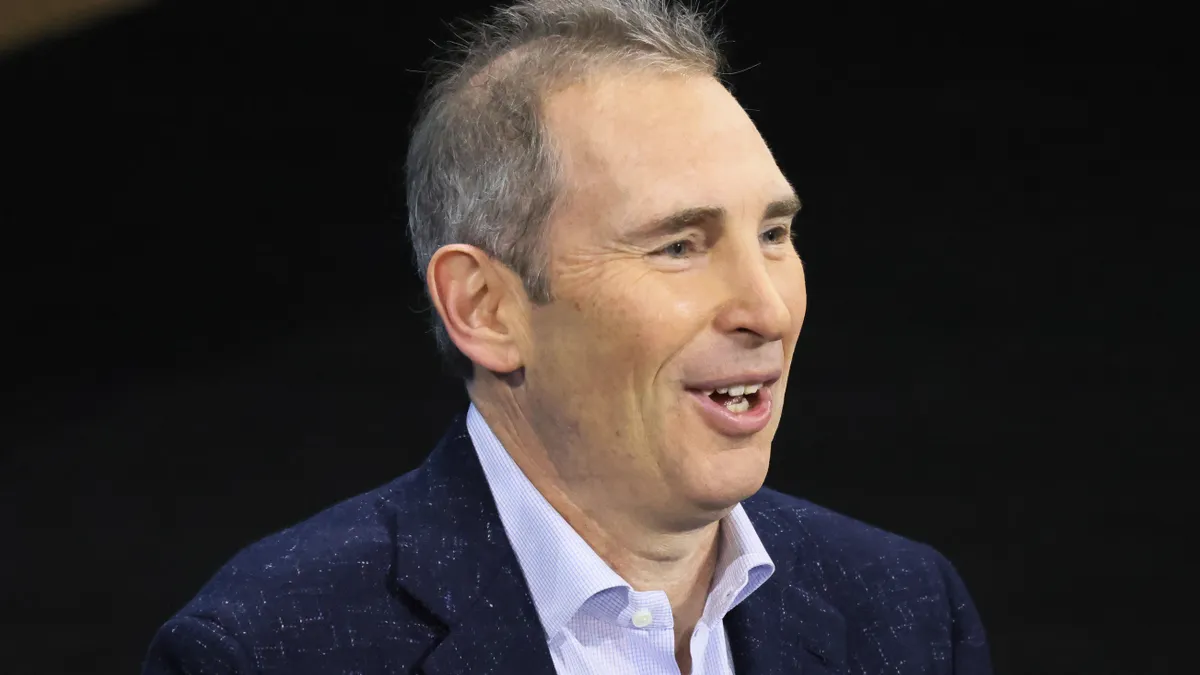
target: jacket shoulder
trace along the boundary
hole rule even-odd
[[[862,656],[883,650],[897,657],[917,661],[925,659],[951,667],[948,672],[978,674],[991,673],[989,653],[983,625],[964,583],[951,563],[936,549],[799,498],[765,488],[745,503],[748,514],[774,561],[780,582],[809,601],[831,608],[845,620],[853,653]]]
[[[179,652],[203,642],[202,656],[218,652],[235,655],[262,671],[292,668],[298,657],[316,667],[336,669],[336,659],[347,658],[368,663],[377,644],[411,645],[414,659],[435,630],[393,588],[398,545],[393,534],[396,505],[413,498],[412,485],[418,472],[409,473],[382,487],[337,504],[300,523],[258,541],[233,556],[176,616],[160,629],[147,659],[147,673],[156,660],[181,659]]]
[[[344,501],[292,526],[259,540],[238,552],[216,573],[187,608],[199,609],[208,601],[219,598],[224,601],[246,594],[257,595],[274,592],[280,595],[300,595],[319,591],[335,581],[344,589],[347,582],[353,587],[385,574],[393,561],[388,507],[394,500],[403,498],[404,485],[410,474],[387,485]]]
[[[763,489],[744,504],[746,509],[759,531],[766,527],[766,538],[775,539],[773,533],[788,534],[780,540],[803,545],[804,552],[811,556],[815,552],[819,558],[858,565],[870,560],[884,559],[912,564],[931,563],[943,557],[931,547],[800,498],[767,488]]]
[[[948,561],[933,548],[807,501],[771,490],[762,490],[746,508],[776,567],[775,575],[785,583],[815,595],[850,620],[875,621],[880,613],[892,612],[898,607],[917,608],[932,619],[949,619],[951,607],[949,576],[956,575]]]

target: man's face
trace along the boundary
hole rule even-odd
[[[552,302],[532,309],[525,373],[534,426],[568,486],[590,504],[603,503],[641,512],[676,527],[708,518],[757,491],[766,475],[772,439],[778,426],[791,359],[807,306],[803,266],[789,238],[795,195],[752,122],[734,98],[714,78],[616,74],[597,77],[554,95],[546,103],[547,122],[564,161],[564,195],[548,226]],[[735,396],[743,384],[759,391]],[[712,390],[735,387],[725,395]]]

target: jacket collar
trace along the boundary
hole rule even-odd
[[[448,628],[447,636],[428,653],[422,671],[431,675],[456,673],[554,675],[554,668],[540,620],[518,562],[505,533],[492,495],[466,427],[464,414],[459,416],[422,466],[394,483],[390,505],[395,546],[394,583]],[[802,528],[798,533],[794,516],[777,507],[761,492],[743,505],[777,568],[771,578],[726,616],[725,623],[738,675],[766,675],[792,673],[820,675],[845,671],[845,622],[838,612],[805,586],[798,562],[816,553]]]
[[[554,667],[546,641],[521,571],[502,526],[488,485],[467,433],[464,416],[458,416],[421,468],[400,479],[391,501],[395,548],[394,582],[448,628],[448,634],[427,655],[421,671],[433,675],[456,673],[554,675]]]
[[[846,623],[841,613],[811,589],[821,586],[821,581],[808,577],[820,550],[809,531],[799,523],[794,510],[780,505],[773,499],[769,490],[764,489],[742,503],[776,565],[776,571],[761,587],[727,615],[725,624],[737,673],[759,675],[802,673],[809,675],[829,675],[846,672]]]

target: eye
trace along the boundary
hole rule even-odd
[[[691,240],[685,239],[672,242],[655,252],[657,254],[666,256],[670,258],[683,258],[690,254],[695,252],[695,243]]]
[[[779,226],[771,229],[765,232],[761,235],[765,244],[778,245],[788,243],[792,234],[788,227]]]

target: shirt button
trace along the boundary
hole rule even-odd
[[[645,609],[642,609],[635,612],[632,616],[632,623],[639,628],[643,628],[652,623],[653,618],[651,612]]]

